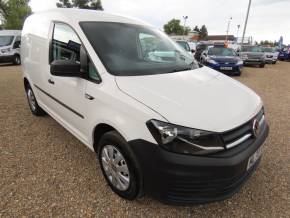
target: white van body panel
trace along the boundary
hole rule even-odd
[[[136,139],[141,136],[145,140],[156,143],[146,126],[146,122],[151,119],[166,120],[160,115],[143,104],[123,93],[118,87],[115,82],[115,77],[107,73],[105,68],[88,41],[79,26],[79,21],[95,20],[106,21],[112,21],[112,17],[119,22],[149,25],[145,23],[118,16],[114,16],[101,12],[93,12],[89,11],[85,14],[79,12],[83,10],[70,9],[69,12],[64,9],[59,9],[49,12],[44,12],[33,15],[26,19],[22,34],[23,77],[27,78],[37,98],[39,105],[80,140],[93,150],[93,132],[96,126],[103,123],[111,126],[121,133],[124,138],[128,141]],[[49,42],[51,31],[53,21],[62,22],[72,27],[80,38],[98,71],[102,76],[102,83],[98,84],[79,78],[65,78],[52,76],[50,73],[49,56]],[[79,118],[74,114],[68,112],[66,108],[59,107],[59,103],[52,99],[35,87],[35,85],[43,90],[53,96],[57,96],[58,100],[66,99],[67,104],[83,115],[84,119]],[[86,102],[84,96],[85,89],[91,96],[94,96],[96,100],[92,102]],[[53,78],[55,84],[52,90],[48,82],[49,78]],[[72,10],[82,16],[75,15],[73,16],[81,19],[71,19]]]
[[[23,76],[27,79],[32,87],[40,106],[80,140],[93,150],[93,135],[96,125],[105,123],[112,126],[128,141],[136,139],[141,139],[157,144],[146,126],[146,122],[153,119],[205,130],[220,132],[232,129],[246,122],[261,109],[262,103],[259,97],[249,89],[237,82],[219,73],[204,67],[197,70],[177,73],[149,76],[116,77],[108,73],[80,27],[79,22],[84,21],[96,21],[119,22],[143,25],[149,25],[140,21],[96,11],[68,9],[56,9],[50,11],[34,14],[26,20],[22,33],[22,50]],[[53,22],[62,22],[72,27],[81,40],[94,65],[101,76],[102,82],[98,84],[79,78],[65,78],[57,77],[50,75],[49,54],[49,48]],[[83,118],[72,113],[46,94],[44,92],[60,100],[65,100],[66,104],[78,112]],[[94,101],[89,101],[84,98],[85,92],[94,97]],[[52,78],[55,82],[55,87],[47,82]]]

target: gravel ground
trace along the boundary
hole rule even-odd
[[[50,117],[39,118],[32,116],[28,108],[22,85],[21,68],[12,66],[0,66],[0,167],[0,217],[17,217],[21,216],[38,217],[90,217],[94,216],[101,217],[137,217],[152,217],[183,217],[187,216],[198,217],[290,217],[290,63],[281,62],[276,65],[267,65],[265,69],[247,67],[240,78],[234,77],[255,90],[262,98],[265,104],[267,115],[271,130],[270,134],[265,144],[263,158],[259,168],[238,193],[231,198],[222,202],[184,207],[176,207],[165,205],[147,197],[131,202],[123,200],[113,193],[106,184],[102,176],[101,171],[95,159],[95,154],[87,148]]]

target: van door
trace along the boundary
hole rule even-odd
[[[86,124],[87,120],[86,113],[85,97],[86,79],[77,77],[68,77],[52,76],[49,71],[46,80],[48,86],[46,95],[50,100],[49,106],[56,119],[58,120],[80,138],[83,142],[87,142],[88,137],[86,133],[88,128]],[[80,54],[81,42],[78,36],[70,26],[66,24],[57,22],[54,26],[54,31],[53,31],[50,49],[51,54],[50,55],[51,58],[50,63],[56,60],[69,60],[80,64]]]

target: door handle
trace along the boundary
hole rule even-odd
[[[54,82],[51,78],[50,80],[49,78],[48,83],[53,84],[54,84]]]
[[[85,96],[86,99],[90,100],[94,100],[95,98],[92,96],[86,93]]]

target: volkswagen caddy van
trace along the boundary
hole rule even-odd
[[[250,177],[259,164],[262,153],[262,146],[268,134],[268,127],[261,98],[250,89],[238,82],[208,67],[200,66],[194,61],[193,57],[161,31],[142,21],[97,11],[70,9],[56,9],[47,12],[35,13],[26,19],[22,33],[22,41],[23,81],[29,105],[32,113],[37,116],[48,114],[63,126],[88,147],[95,152],[106,181],[113,191],[123,198],[131,200],[147,194],[166,203],[177,204],[199,203],[222,200],[236,193],[244,182]]]
[[[15,30],[0,30],[0,63],[8,62],[12,62],[16,65],[22,64],[21,63],[20,55],[21,35],[21,31]]]

